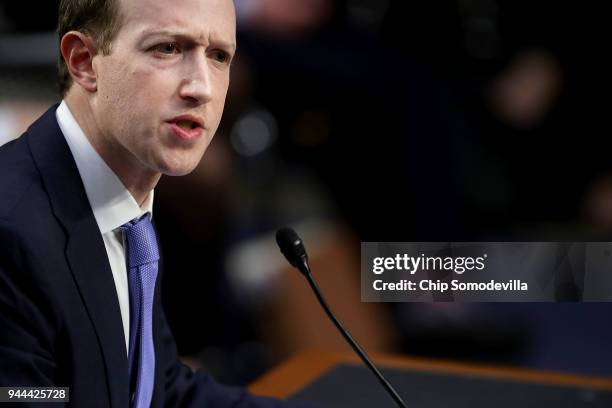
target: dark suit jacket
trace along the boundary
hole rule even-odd
[[[54,105],[18,139],[0,147],[0,386],[70,386],[70,405],[77,407],[129,407],[128,364],[119,306],[107,254],[74,160],[57,123]],[[194,373],[178,361],[176,347],[160,303],[160,272],[155,296],[153,325],[156,365],[153,407],[197,406],[202,407],[282,407],[285,403],[252,396],[239,388],[222,386],[203,373]]]

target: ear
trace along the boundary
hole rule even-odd
[[[60,50],[65,62],[74,82],[78,83],[81,87],[90,92],[95,92],[97,89],[97,77],[92,63],[93,59],[97,52],[94,42],[89,36],[77,31],[69,31],[62,37],[60,45]]]

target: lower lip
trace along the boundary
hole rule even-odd
[[[203,129],[199,127],[192,129],[186,129],[182,128],[175,123],[169,123],[170,126],[174,134],[179,138],[185,140],[192,140],[196,139],[201,136]]]

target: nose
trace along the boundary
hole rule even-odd
[[[199,55],[192,55],[192,64],[186,64],[186,72],[179,88],[179,96],[183,99],[198,105],[206,103],[210,101],[212,97],[212,85],[210,79],[210,69],[206,55],[202,53]]]

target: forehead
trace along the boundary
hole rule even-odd
[[[122,19],[122,30],[140,33],[154,31],[179,31],[190,35],[196,38],[207,39],[214,37],[230,42],[235,42],[235,12],[232,0],[119,0]]]

